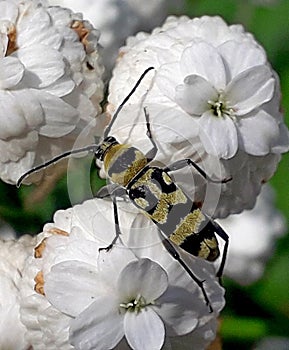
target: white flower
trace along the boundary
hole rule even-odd
[[[99,1],[81,0],[76,1],[70,0],[50,0],[49,3],[53,5],[58,5],[69,8],[76,12],[81,12],[95,27],[101,31],[100,43],[103,47],[103,61],[107,69],[107,75],[110,75],[114,64],[118,54],[118,49],[122,46],[129,35],[133,35],[139,31],[149,31],[163,22],[168,14],[169,5],[169,1],[161,0],[148,0],[144,2],[140,0],[124,0],[120,1],[110,0],[97,0]],[[179,5],[178,2],[173,0],[171,6],[172,8]]]
[[[233,180],[218,188],[204,182],[197,172],[185,173],[183,168],[179,182],[198,202],[202,202],[208,213],[217,217],[224,217],[231,213],[238,213],[245,209],[252,208],[263,183],[273,175],[280,159],[280,155],[289,149],[289,134],[280,111],[280,89],[278,77],[269,64],[263,48],[256,42],[251,34],[245,32],[242,26],[234,25],[228,26],[220,17],[204,17],[191,20],[186,17],[169,17],[162,27],[154,30],[151,35],[140,33],[127,41],[127,46],[122,48],[120,57],[110,84],[109,110],[112,114],[145,69],[151,66],[155,67],[155,71],[150,71],[120,114],[110,133],[121,142],[128,142],[146,151],[152,147],[146,135],[145,123],[143,108],[146,107],[150,117],[152,133],[158,147],[156,160],[167,166],[177,160],[189,158],[198,163],[212,179],[224,179],[232,177]],[[215,198],[207,198],[208,192],[215,192]],[[192,191],[193,175],[195,183]]]
[[[22,320],[27,328],[27,337],[31,342],[34,349],[53,349],[56,343],[61,345],[61,349],[94,349],[113,348],[118,345],[119,349],[128,348],[123,339],[125,337],[131,348],[140,349],[160,349],[163,343],[168,344],[175,341],[175,337],[184,335],[197,344],[199,350],[204,349],[214,339],[216,332],[216,318],[224,305],[223,291],[215,277],[216,272],[213,264],[184,254],[183,259],[200,280],[205,280],[204,286],[213,309],[211,314],[200,289],[187,273],[167,252],[161,243],[156,227],[142,215],[137,215],[131,212],[131,205],[127,203],[118,203],[121,237],[111,251],[99,251],[99,247],[106,247],[116,234],[111,201],[93,199],[65,211],[58,211],[55,216],[55,223],[46,225],[43,232],[38,237],[36,256],[28,261],[24,272],[21,308]]]
[[[179,62],[167,64],[160,68],[156,78],[156,82],[164,92],[191,116],[199,119],[200,139],[207,153],[216,153],[219,158],[229,159],[235,155],[239,148],[249,154],[260,156],[267,154],[279,136],[279,130],[278,123],[261,107],[272,98],[275,84],[272,71],[266,64],[266,58],[264,53],[249,42],[239,43],[232,40],[224,43],[216,48],[204,41],[195,43],[184,49]],[[214,149],[210,149],[213,142]]]
[[[25,338],[25,327],[20,320],[19,303],[20,305],[20,283],[25,260],[31,253],[33,245],[36,241],[30,236],[26,235],[15,241],[11,239],[7,241],[0,241],[0,324],[0,349],[14,349],[25,350],[29,348],[30,343]]]
[[[0,101],[1,105],[0,120],[1,127],[0,136],[1,153],[0,158],[0,176],[5,182],[14,183],[26,171],[36,164],[40,163],[71,148],[77,136],[84,126],[93,121],[97,127],[99,123],[95,117],[100,111],[99,103],[102,99],[103,84],[101,78],[103,69],[98,56],[98,33],[90,24],[68,10],[57,7],[46,7],[38,1],[0,1]]]
[[[178,335],[189,333],[196,327],[198,322],[195,312],[191,306],[191,294],[182,288],[169,286],[167,273],[156,263],[148,259],[130,261],[120,272],[112,270],[109,272],[105,267],[103,273],[95,271],[92,265],[81,264],[73,261],[54,266],[45,281],[45,292],[49,300],[55,300],[54,305],[65,313],[76,317],[71,323],[71,333],[70,338],[73,345],[78,349],[93,349],[114,348],[124,336],[132,349],[160,349],[163,345],[165,334],[165,326],[173,329]],[[85,309],[78,316],[79,306],[72,306],[74,300],[82,300],[81,307]],[[117,266],[121,260],[119,256],[114,265]],[[79,291],[79,285],[87,289]],[[113,254],[108,259],[114,259]],[[73,276],[79,276],[74,280]],[[81,299],[76,298],[78,294]]]
[[[232,215],[225,219],[218,220],[221,225],[226,231],[230,233],[230,246],[225,271],[225,275],[235,280],[242,285],[247,285],[256,281],[262,276],[265,268],[265,264],[272,255],[274,250],[276,241],[280,236],[285,234],[286,230],[285,218],[274,206],[274,193],[272,187],[264,186],[257,200],[256,205],[252,210],[236,215]]]

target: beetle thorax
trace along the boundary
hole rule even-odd
[[[105,172],[112,182],[118,184],[122,186],[126,186],[132,180],[135,175],[147,165],[148,161],[145,155],[141,151],[136,148],[126,144],[121,144],[113,144],[106,152],[103,159]]]

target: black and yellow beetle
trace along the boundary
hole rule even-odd
[[[131,202],[157,225],[162,235],[164,244],[169,253],[180,263],[202,290],[205,300],[211,311],[212,309],[202,281],[197,278],[183,261],[171,242],[193,255],[211,261],[215,261],[219,255],[218,243],[215,234],[219,235],[225,242],[224,249],[217,277],[221,277],[224,268],[228,246],[228,236],[218,224],[203,213],[198,204],[191,200],[188,196],[173,180],[169,173],[191,165],[208,181],[218,183],[225,183],[231,179],[215,180],[211,179],[199,166],[190,159],[182,159],[164,168],[149,165],[158,151],[155,141],[152,136],[149,119],[149,115],[145,107],[144,112],[146,120],[147,135],[151,142],[153,147],[146,155],[136,148],[127,144],[120,144],[114,137],[109,135],[112,126],[122,108],[136,90],[144,77],[153,67],[145,70],[131,91],[118,108],[113,117],[111,122],[104,132],[104,140],[99,144],[95,144],[79,149],[75,149],[62,154],[45,163],[31,169],[20,177],[17,183],[18,188],[26,176],[70,155],[86,151],[93,152],[96,158],[103,162],[106,175],[112,186],[106,186],[98,192],[98,198],[110,196],[113,202],[116,233],[116,237],[110,245],[104,249],[110,249],[116,241],[121,232],[119,222],[117,210],[117,197],[128,196]]]

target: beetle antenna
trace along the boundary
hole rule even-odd
[[[16,184],[16,185],[18,189],[21,185],[24,179],[29,175],[42,169],[42,168],[46,168],[48,166],[57,162],[62,159],[70,156],[70,155],[79,153],[87,151],[91,152],[95,152],[97,150],[98,146],[99,145],[94,144],[82,148],[76,149],[71,150],[63,153],[53,158],[48,161],[37,166],[32,168],[20,176]]]
[[[110,123],[106,129],[104,133],[104,138],[106,138],[109,134],[111,130],[112,126],[116,119],[118,115],[124,106],[130,98],[134,93],[140,84],[143,79],[150,70],[154,69],[154,67],[149,67],[144,71],[128,95],[124,98],[123,102],[119,105],[115,113],[114,114]]]

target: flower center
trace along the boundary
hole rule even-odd
[[[216,101],[209,100],[208,103],[210,107],[210,109],[213,113],[213,115],[219,118],[227,116],[233,119],[234,117],[234,109],[227,106],[227,102],[225,98],[225,96],[223,92],[220,92]]]
[[[145,299],[142,295],[138,295],[136,298],[126,303],[120,303],[119,307],[126,310],[126,311],[138,313],[147,306],[154,304],[152,303],[154,302],[147,303]]]

